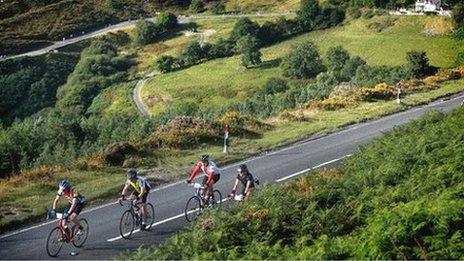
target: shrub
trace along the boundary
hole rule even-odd
[[[338,46],[334,47],[330,47],[327,51],[326,56],[327,66],[327,70],[337,72],[342,70],[350,58],[350,56],[347,50],[346,50],[341,46]]]
[[[194,13],[200,13],[204,11],[205,9],[204,5],[202,0],[193,0],[190,5],[189,8],[190,11]]]
[[[225,12],[225,4],[221,1],[216,1],[215,3],[214,1],[210,7],[211,12],[216,15],[221,14]]]
[[[168,31],[177,27],[178,25],[177,17],[172,13],[168,12],[162,12],[161,14],[156,17],[156,23],[161,30],[164,31]]]
[[[377,84],[374,88],[361,88],[356,91],[354,95],[354,98],[359,101],[363,101],[384,100],[392,99],[397,96],[396,95],[397,90],[393,87],[389,86],[385,83],[379,83],[381,84]]]
[[[427,54],[423,51],[411,51],[407,53],[407,57],[408,64],[413,76],[416,77],[423,77],[433,72],[433,68],[429,65],[429,60],[426,55]]]
[[[422,33],[426,35],[427,36],[442,36],[451,34],[453,31],[453,26],[452,21],[449,20],[442,17],[435,17],[433,18],[428,20],[425,25],[422,31]]]
[[[251,21],[249,18],[245,17],[239,19],[234,26],[229,38],[230,41],[235,43],[239,39],[243,37],[248,35],[250,36],[257,37],[259,26],[256,22]]]
[[[268,79],[262,89],[258,91],[259,96],[260,95],[272,95],[283,92],[287,91],[289,87],[288,86],[285,80],[278,78],[273,77],[269,79]]]
[[[346,61],[345,64],[340,72],[338,76],[340,81],[348,81],[352,79],[356,74],[357,69],[361,66],[367,65],[366,64],[366,62],[358,56],[355,56]]]
[[[258,30],[257,35],[257,36],[260,41],[263,45],[267,45],[280,41],[283,37],[283,35],[284,31],[280,31],[280,28],[275,24],[269,21],[266,21],[263,25],[262,24]]]
[[[296,20],[288,20],[284,17],[279,17],[276,23],[276,31],[281,32],[283,36],[289,36],[294,34],[300,31],[300,28]]]
[[[455,63],[455,66],[464,66],[464,51],[462,51],[460,52],[456,55],[454,63]]]
[[[334,98],[329,98],[321,101],[315,100],[313,100],[307,103],[306,108],[312,109],[329,110],[331,111],[346,108],[352,108],[358,106],[358,104],[355,100],[346,98],[336,97],[332,97]]]
[[[310,31],[314,29],[318,25],[319,25],[323,18],[321,15],[321,9],[317,0],[301,0],[300,3],[299,9],[297,11],[297,17],[296,19],[302,31]]]
[[[313,42],[308,41],[292,47],[291,51],[284,57],[282,64],[283,71],[285,76],[299,79],[306,78],[310,78],[314,77],[321,72],[325,70],[324,66],[317,47]]]
[[[213,141],[219,137],[219,130],[209,122],[203,119],[195,118],[188,116],[179,116],[170,121],[165,125],[160,126],[150,137],[148,140],[149,144],[165,146],[171,148],[191,148],[205,142],[209,142]]]
[[[222,38],[219,38],[217,42],[212,45],[209,51],[209,55],[210,57],[219,58],[226,57],[230,56],[234,54],[234,43],[228,40],[226,40]]]
[[[160,31],[158,27],[152,22],[145,20],[141,20],[143,21],[138,22],[135,27],[135,40],[137,44],[141,45],[145,45],[153,42],[159,37]]]
[[[187,65],[193,65],[198,63],[204,58],[207,56],[207,52],[206,54],[198,41],[192,41],[182,52],[182,59],[184,60]]]
[[[155,66],[160,72],[165,73],[173,71],[175,69],[176,59],[176,58],[167,55],[163,55],[158,59],[156,60],[155,65]]]
[[[241,57],[242,65],[247,68],[258,65],[261,63],[261,55],[262,55],[259,49],[259,42],[257,38],[250,35],[246,35],[237,40],[236,45],[236,51],[242,53],[242,59]]]

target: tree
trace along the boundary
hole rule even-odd
[[[285,76],[299,79],[304,78],[311,78],[324,71],[325,69],[317,47],[313,42],[309,41],[300,44],[292,47],[291,51],[284,58],[282,64],[283,71]]]
[[[164,31],[168,31],[173,29],[177,27],[178,26],[178,22],[177,18],[173,13],[169,12],[162,12],[156,19],[156,23],[160,29],[164,32]]]
[[[200,13],[204,11],[205,10],[204,5],[202,0],[193,0],[190,5],[189,8],[190,11],[194,13]]]
[[[269,21],[266,21],[258,30],[257,36],[260,41],[263,45],[266,45],[274,43],[280,41],[283,37],[283,31],[279,31],[279,27],[275,24]]]
[[[262,55],[259,49],[259,40],[255,37],[250,35],[246,35],[238,39],[238,40],[236,44],[236,51],[240,53],[242,53],[242,65],[248,68],[251,66],[255,66],[260,64],[261,62],[261,55]]]
[[[186,63],[188,65],[193,65],[199,63],[206,55],[203,50],[199,42],[195,41],[193,42],[192,42],[183,50],[182,55],[183,59]]]
[[[135,39],[136,43],[143,46],[144,45],[154,42],[158,36],[159,32],[159,28],[152,22],[146,20],[142,20],[136,24],[135,31]]]
[[[175,60],[176,60],[174,57],[166,55],[162,55],[159,59],[156,60],[155,65],[158,70],[163,73],[170,72],[174,70]]]
[[[244,36],[248,35],[256,37],[259,29],[259,25],[255,22],[251,21],[249,18],[245,17],[244,18],[240,18],[234,26],[229,39],[233,42],[235,42],[240,38]]]
[[[350,58],[348,51],[347,51],[341,46],[337,46],[335,47],[330,47],[328,50],[326,55],[327,65],[328,70],[338,72],[344,67],[346,63]]]
[[[423,77],[427,75],[432,71],[432,67],[429,65],[429,61],[424,51],[411,51],[406,54],[407,61],[411,72],[414,77]]]
[[[297,11],[297,18],[296,18],[300,26],[303,31],[310,31],[314,29],[319,23],[321,11],[321,9],[319,5],[318,0],[301,0],[299,9]]]

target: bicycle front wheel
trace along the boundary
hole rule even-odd
[[[82,229],[78,229],[77,225],[74,229],[74,236],[72,242],[72,244],[76,247],[82,247],[87,239],[89,232],[89,225],[86,219],[83,218],[79,219],[79,221],[80,225],[81,223]]]
[[[47,243],[46,248],[47,254],[51,257],[56,257],[61,249],[64,241],[64,237],[65,237],[62,231],[59,227],[55,227],[50,233],[47,239]]]
[[[154,207],[151,203],[147,203],[146,223],[146,225],[145,229],[148,230],[152,227],[155,221],[155,218]]]
[[[133,214],[130,210],[126,210],[121,217],[119,229],[120,230],[120,234],[123,238],[128,239],[129,239],[133,232],[135,227],[135,218]]]
[[[219,209],[221,205],[222,201],[222,195],[219,190],[215,190],[213,191],[212,202],[212,207],[216,209]]]
[[[185,209],[185,216],[187,221],[190,222],[191,222],[196,219],[201,210],[201,202],[200,198],[196,196],[192,196],[187,202]]]

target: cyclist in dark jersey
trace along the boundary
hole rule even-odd
[[[130,169],[127,173],[125,185],[121,194],[121,200],[123,200],[128,190],[132,187],[133,191],[129,198],[132,200],[139,200],[143,203],[142,208],[142,223],[141,230],[145,229],[146,222],[147,204],[147,198],[151,188],[151,186],[147,180],[143,177],[137,175],[137,171],[134,169]]]
[[[70,182],[67,180],[62,180],[59,184],[59,189],[55,198],[53,202],[53,206],[51,212],[53,216],[56,214],[56,207],[59,200],[63,195],[69,202],[67,207],[63,214],[63,219],[62,223],[63,227],[66,227],[66,222],[68,219],[77,225],[78,229],[77,234],[83,229],[77,218],[84,206],[85,201],[85,197],[78,192],[75,188],[71,186]]]
[[[235,196],[238,185],[241,183],[242,186],[241,195],[243,195],[243,200],[248,200],[252,193],[252,191],[255,186],[255,181],[253,175],[250,173],[246,164],[241,164],[239,168],[237,169],[238,173],[236,180],[231,193],[230,192],[229,197],[233,197]]]

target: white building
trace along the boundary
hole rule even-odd
[[[417,0],[415,4],[415,11],[418,12],[437,12],[442,10],[441,7],[441,0]]]

